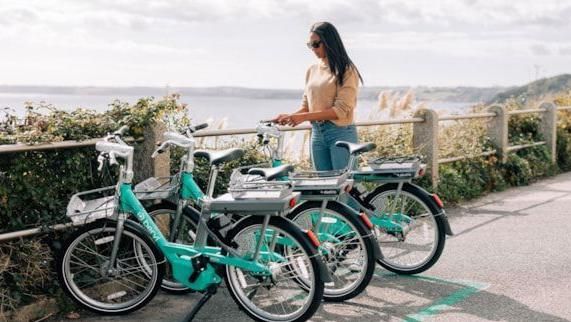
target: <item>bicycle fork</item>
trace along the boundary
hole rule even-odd
[[[118,272],[118,265],[116,265],[117,254],[121,240],[122,235],[124,230],[124,224],[126,220],[126,215],[122,214],[119,214],[117,222],[116,227],[111,254],[109,261],[105,270],[102,272],[104,277],[108,277],[108,276]]]

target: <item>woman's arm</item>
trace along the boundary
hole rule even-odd
[[[338,116],[333,108],[330,108],[322,111],[312,112],[303,112],[291,114],[287,120],[287,124],[291,126],[296,126],[301,123],[305,121],[314,121],[333,120],[337,120]]]
[[[305,113],[309,112],[308,107],[306,106],[301,106],[298,110],[291,114],[296,114]]]
[[[281,124],[282,125],[287,124],[290,117],[290,116],[308,112],[308,107],[306,106],[301,106],[298,110],[291,114],[280,114],[271,121]]]

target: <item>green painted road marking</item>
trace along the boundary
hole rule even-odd
[[[377,272],[374,274],[380,277],[391,277],[408,278],[446,284],[461,287],[459,290],[445,297],[438,299],[429,306],[422,309],[416,313],[409,315],[403,320],[409,322],[419,322],[431,316],[437,315],[440,312],[450,308],[455,304],[463,301],[474,294],[488,287],[489,285],[467,281],[455,281],[426,276],[418,276],[400,275],[392,273],[381,272]]]

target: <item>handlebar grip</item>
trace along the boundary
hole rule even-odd
[[[197,131],[208,127],[208,123],[203,123],[195,126],[191,126],[188,128],[191,133],[193,133]]]
[[[129,127],[126,125],[123,126],[113,133],[113,135],[120,136],[121,138],[124,134],[125,133],[129,130]]]
[[[151,158],[155,158],[158,154],[161,154],[165,152],[166,151],[162,149],[158,149],[156,150],[152,153]]]
[[[164,141],[166,142],[158,143],[159,147],[152,153],[151,158],[155,158],[158,154],[161,154],[165,152],[167,147],[169,146],[169,141]]]

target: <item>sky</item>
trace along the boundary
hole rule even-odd
[[[303,89],[306,68],[317,60],[306,46],[310,26],[316,21],[329,21],[337,27],[351,58],[360,70],[367,86],[503,86],[522,85],[539,77],[547,77],[571,72],[571,0],[446,0],[438,1],[406,0],[352,1],[330,0],[159,0],[0,0],[0,85],[125,86],[177,86],[194,87],[233,86],[257,88]]]

